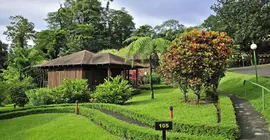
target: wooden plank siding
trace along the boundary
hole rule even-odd
[[[65,78],[76,79],[82,79],[84,74],[83,68],[66,68],[62,70],[49,70],[48,73],[48,87],[50,88],[54,88],[62,82]]]

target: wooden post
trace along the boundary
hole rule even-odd
[[[108,79],[111,75],[111,70],[109,66],[108,69],[107,73]]]
[[[75,113],[76,114],[77,114],[78,116],[79,112],[78,100],[76,100],[75,104],[76,102]]]
[[[126,69],[124,67],[123,74],[123,79],[126,79]]]
[[[130,79],[130,73],[128,68],[128,82]]]
[[[138,68],[136,68],[136,74],[135,85],[138,86]]]

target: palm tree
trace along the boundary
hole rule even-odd
[[[133,36],[124,41],[126,42],[124,43],[130,43],[126,48],[128,53],[127,53],[126,57],[128,57],[132,56],[132,59],[136,54],[142,61],[149,58],[150,64],[150,68],[149,66],[150,72],[150,77],[149,81],[151,92],[151,98],[154,99],[154,94],[152,80],[152,69],[156,68],[159,64],[159,58],[158,54],[163,54],[167,49],[171,42],[162,38],[160,38],[144,37]],[[134,59],[133,58],[132,61],[132,63],[134,63]]]

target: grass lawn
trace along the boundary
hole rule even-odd
[[[188,104],[183,102],[183,95],[180,90],[181,89],[175,88],[166,88],[164,89],[158,89],[154,90],[155,94],[155,98],[156,99],[152,100],[150,94],[151,96],[149,89],[148,91],[144,91],[142,94],[134,96],[131,100],[126,103],[123,107],[140,114],[146,115],[161,120],[168,120],[170,119],[169,112],[169,106],[173,106],[174,108],[174,121],[180,122],[186,124],[205,124],[210,125],[217,124],[217,115],[215,106],[212,104],[198,105],[194,105]],[[192,98],[195,98],[193,93],[189,92],[189,96],[192,96]]]
[[[242,74],[227,72],[225,77],[222,79],[220,84],[219,89],[227,92],[237,96],[243,98],[247,99],[253,106],[255,109],[263,113],[269,124],[270,120],[270,92],[269,94],[266,90],[265,93],[265,109],[263,112],[262,106],[261,93],[262,89],[261,88],[250,84],[251,83],[246,83],[247,85],[247,96],[245,96],[245,88],[243,85],[244,80],[247,80],[255,82],[256,80],[255,75],[250,75]],[[259,83],[269,89],[270,89],[270,78],[260,77],[259,78]]]
[[[16,140],[14,139],[23,140],[63,140],[67,139],[86,140],[104,140],[108,139],[113,140],[121,139],[113,135],[112,135],[103,129],[99,127],[86,118],[77,115],[69,114],[63,114],[54,113],[50,114],[44,114],[32,115],[5,120],[0,120],[0,133],[1,139],[6,140]]]

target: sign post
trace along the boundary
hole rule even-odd
[[[155,122],[155,130],[162,130],[162,140],[166,140],[166,130],[172,130],[172,121],[163,121],[161,122]]]
[[[172,121],[173,117],[173,107],[171,105],[169,109],[170,109],[170,118]]]

